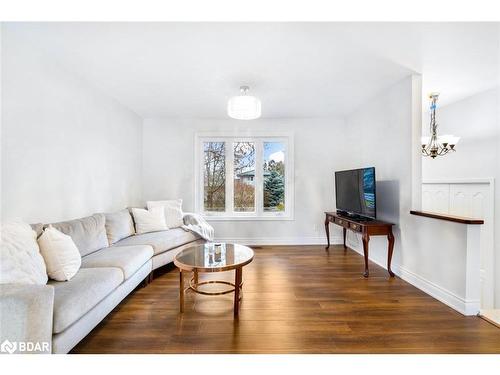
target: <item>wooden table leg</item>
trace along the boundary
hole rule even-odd
[[[235,281],[234,302],[234,316],[238,316],[239,315],[240,295],[240,289],[242,281],[242,267],[240,267],[235,269]]]
[[[194,284],[197,285],[199,280],[199,277],[198,270],[194,270],[193,273]]]
[[[363,244],[364,259],[365,265],[364,277],[368,277],[369,276],[368,263],[369,250],[368,249],[369,237],[367,234],[363,234],[362,240]]]
[[[330,245],[330,238],[329,227],[329,223],[328,216],[326,216],[325,219],[324,226],[325,224],[325,229],[327,240],[327,245],[325,249],[328,250]]]
[[[183,313],[184,311],[184,287],[183,272],[180,268],[179,270],[179,283],[180,281],[179,290],[179,300],[180,306],[179,304],[180,310],[180,312]]]
[[[348,249],[347,248],[346,243],[346,237],[347,229],[345,228],[343,228],[343,242],[344,250]]]
[[[394,277],[394,274],[391,269],[391,264],[393,252],[394,244],[395,241],[394,236],[392,232],[392,230],[391,228],[387,236],[388,238],[388,257],[387,268],[389,273],[391,277]]]

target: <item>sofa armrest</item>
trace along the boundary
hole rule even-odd
[[[13,352],[20,353],[51,353],[54,294],[53,286],[43,285],[0,284],[0,343],[2,343],[1,353],[9,353]]]

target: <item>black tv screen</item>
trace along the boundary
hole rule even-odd
[[[335,172],[336,205],[337,210],[344,211],[349,214],[358,215],[370,218],[376,218],[376,192],[375,169],[373,166],[368,168],[356,169],[352,170],[340,171]]]

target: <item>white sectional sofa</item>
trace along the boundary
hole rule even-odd
[[[194,243],[203,242],[198,236],[181,228],[176,228],[165,231],[134,235],[132,218],[127,208],[119,213],[107,214],[98,214],[75,220],[51,224],[55,228],[72,237],[82,256],[82,264],[80,270],[71,280],[63,282],[51,280],[45,285],[29,285],[7,284],[0,285],[0,343],[7,339],[11,342],[51,342],[49,351],[53,353],[67,353],[101,321],[130,293],[143,281],[147,284],[154,270],[173,261],[174,256],[180,251]],[[46,225],[34,224],[33,228],[39,235]],[[128,233],[126,228],[132,226],[129,236],[123,238],[115,232]],[[106,217],[112,218],[113,227],[106,224]]]

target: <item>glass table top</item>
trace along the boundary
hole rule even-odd
[[[254,251],[250,248],[242,245],[221,243],[206,243],[187,248],[176,255],[174,262],[179,268],[190,268],[211,271],[218,271],[233,269],[250,263],[254,256]]]

